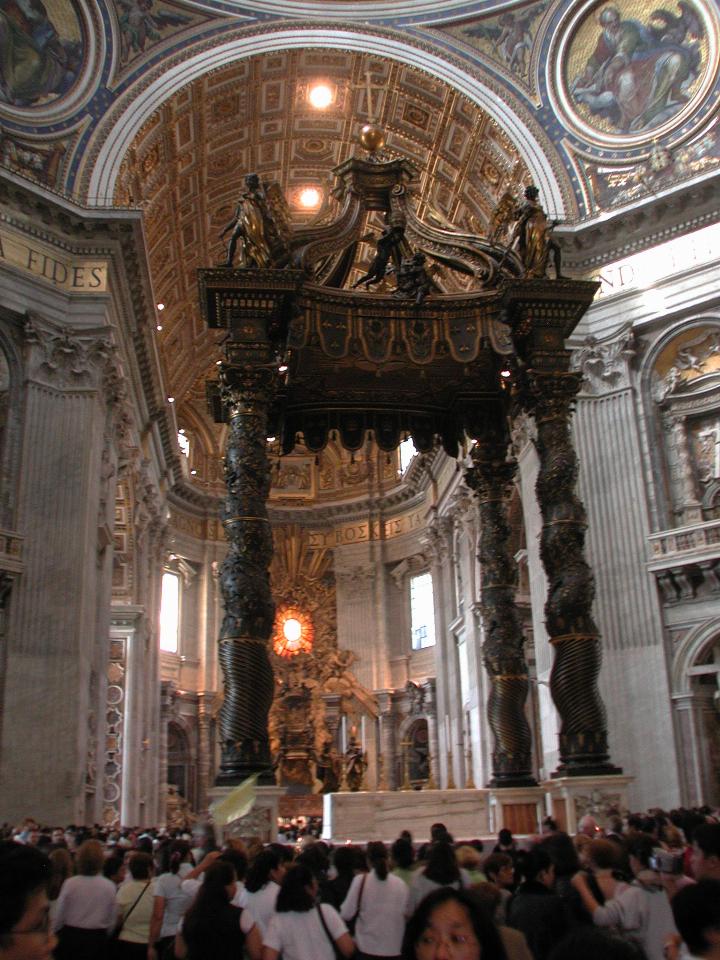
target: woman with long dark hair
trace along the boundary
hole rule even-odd
[[[150,947],[148,953],[148,960],[154,960],[153,950],[158,957],[171,956],[171,949],[182,918],[191,901],[182,888],[182,870],[183,864],[191,865],[192,859],[189,841],[175,839],[164,847],[161,854],[160,874],[155,881],[153,910],[150,928]]]
[[[402,946],[402,960],[437,960],[450,956],[456,960],[506,960],[506,953],[499,933],[489,915],[469,892],[448,887],[443,887],[433,891],[424,898],[408,921]]]
[[[355,946],[340,915],[330,904],[316,904],[318,881],[310,869],[305,864],[297,864],[288,871],[283,881],[276,905],[276,914],[271,920],[263,942],[262,960],[278,960],[281,953],[284,960],[335,960],[336,948],[343,957],[350,958],[355,950]]]
[[[276,903],[280,890],[280,885],[285,875],[285,864],[278,850],[268,847],[256,856],[247,873],[245,881],[245,906],[249,909],[259,926],[261,938],[263,937],[276,910]]]
[[[425,868],[415,872],[410,888],[410,895],[406,910],[407,914],[411,914],[427,894],[439,887],[449,886],[455,889],[460,889],[464,886],[461,871],[457,863],[454,849],[451,843],[443,840],[434,843],[431,848]]]
[[[341,907],[341,918],[347,922],[356,917],[355,938],[361,957],[371,960],[378,958],[399,958],[405,925],[404,920],[410,890],[403,880],[389,872],[388,853],[385,843],[374,841],[367,845],[367,858],[371,872],[356,876]]]
[[[195,900],[182,921],[175,939],[175,957],[181,960],[239,960],[244,949],[251,960],[260,960],[262,946],[260,933],[251,913],[231,903],[237,889],[237,877],[233,866],[229,861],[217,860],[208,867]]]

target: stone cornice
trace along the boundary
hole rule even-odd
[[[682,235],[720,221],[720,175],[714,174],[704,179],[680,188],[661,196],[655,195],[638,202],[631,208],[605,214],[591,221],[557,229],[556,233],[562,244],[565,263],[571,271],[586,274],[598,269],[604,264],[663,243],[674,237]]]
[[[68,252],[107,257],[114,273],[111,295],[115,294],[117,308],[122,317],[125,307],[130,307],[125,329],[121,332],[133,356],[127,358],[136,368],[145,409],[137,412],[157,426],[162,450],[163,466],[171,484],[182,475],[173,417],[167,405],[157,350],[153,337],[154,301],[148,263],[143,257],[146,248],[141,211],[128,209],[89,209],[64,196],[52,192],[0,168],[0,203],[5,221],[38,240],[42,240]]]

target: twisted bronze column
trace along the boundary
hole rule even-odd
[[[266,449],[269,405],[273,395],[275,373],[271,368],[223,364],[220,368],[220,394],[230,416],[225,461],[226,496],[222,520],[230,546],[220,569],[220,584],[225,610],[219,641],[219,657],[224,679],[224,701],[218,718],[223,752],[217,784],[236,784],[255,772],[261,774],[260,782],[273,783],[267,721],[274,693],[273,674],[268,652],[275,610],[270,588],[269,569],[272,556],[272,535],[266,507],[270,486],[270,470]]]
[[[516,585],[512,558],[509,553],[510,527],[507,518],[507,498],[517,467],[516,462],[506,459],[509,441],[502,404],[498,404],[493,416],[489,415],[471,453],[473,466],[465,472],[465,481],[478,496],[480,529],[478,558],[481,572],[481,612],[484,630],[483,659],[491,683],[488,704],[488,721],[494,736],[492,787],[536,785],[532,770],[530,730],[524,709],[528,691],[528,672],[523,649],[524,639],[515,603]]]
[[[540,463],[536,492],[543,522],[540,551],[548,582],[548,595],[545,607],[546,623],[550,641],[555,646],[555,657],[550,680],[550,690],[561,719],[559,751],[561,761],[557,775],[607,774],[619,772],[609,761],[606,713],[596,684],[602,659],[599,632],[591,613],[594,590],[593,575],[584,557],[585,511],[576,494],[577,459],[570,433],[570,412],[581,382],[581,374],[564,371],[542,371],[529,369],[528,386],[537,424],[537,447]]]

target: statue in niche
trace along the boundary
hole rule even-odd
[[[347,748],[344,757],[346,781],[351,792],[356,792],[361,791],[366,769],[368,765],[365,754],[357,740],[354,736],[350,736]]]
[[[278,228],[265,192],[256,173],[251,173],[245,176],[245,191],[240,195],[233,217],[220,234],[222,240],[228,231],[232,230],[228,246],[225,266],[232,267],[239,246],[239,266],[246,267],[266,268],[281,265],[281,244]]]
[[[167,784],[166,789],[166,823],[169,828],[189,828],[196,820],[190,809],[188,801],[180,795],[177,785],[172,784]]]
[[[426,782],[429,778],[429,742],[427,721],[421,720],[414,725],[410,735],[409,758],[409,777],[412,784]]]
[[[323,745],[322,751],[316,759],[316,791],[323,794],[337,792],[340,785],[340,773],[341,763],[340,758],[336,752],[332,750],[332,739],[326,739]]]
[[[558,221],[549,222],[541,204],[540,205],[538,188],[532,185],[526,188],[524,192],[525,201],[516,208],[514,215],[516,223],[512,236],[510,246],[516,245],[521,260],[525,269],[525,277],[531,279],[546,278],[549,258],[552,253],[556,279],[564,278],[561,272],[561,251],[559,243],[553,239],[551,233]]]

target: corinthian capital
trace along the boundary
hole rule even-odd
[[[31,378],[39,380],[56,389],[95,388],[100,385],[112,361],[115,349],[108,337],[100,335],[87,333],[60,326],[33,313],[27,313],[23,331],[28,352],[28,370]]]

